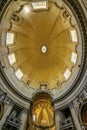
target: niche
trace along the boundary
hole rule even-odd
[[[38,93],[33,97],[31,106],[30,111],[30,117],[28,123],[29,121],[31,126],[29,126],[28,130],[30,130],[31,127],[33,129],[31,130],[35,129],[33,130],[46,129],[44,130],[48,129],[50,130],[50,128],[54,128],[53,130],[55,130],[55,124],[54,112],[54,108],[52,103],[52,99],[50,95],[48,93],[44,92],[40,92]]]
[[[84,125],[85,123],[87,127],[87,103],[86,103],[82,106],[81,111],[81,118]]]

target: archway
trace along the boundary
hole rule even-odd
[[[30,110],[29,118],[29,122],[31,122],[29,128],[28,126],[28,130],[34,129],[35,130],[41,130],[39,129],[48,130],[55,130],[55,124],[54,109],[52,103],[52,99],[50,95],[48,93],[44,92],[40,92],[36,94],[33,98],[33,99]]]
[[[87,107],[87,103],[86,103],[82,105],[81,112],[81,117],[82,123],[83,125],[86,129],[87,130]]]

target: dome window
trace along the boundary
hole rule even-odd
[[[68,80],[71,74],[70,70],[68,69],[67,69],[64,74],[65,79]]]
[[[76,64],[77,58],[77,54],[73,52],[72,51],[71,61],[75,64]]]
[[[16,62],[15,54],[11,54],[7,56],[9,57],[8,58],[9,62],[11,65]]]
[[[6,40],[6,44],[9,45],[13,44],[14,40],[14,34],[12,33],[7,33]]]
[[[77,34],[76,30],[71,30],[70,33],[72,42],[78,42],[77,35]]]
[[[22,71],[19,69],[15,72],[16,77],[17,77],[20,81],[23,75]]]
[[[39,1],[37,2],[32,2],[32,6],[34,10],[36,10],[41,9],[39,10],[44,9],[48,9],[48,8],[47,4],[48,5],[47,1]]]

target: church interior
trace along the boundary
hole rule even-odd
[[[87,0],[0,0],[0,130],[87,130]]]

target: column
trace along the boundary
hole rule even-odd
[[[5,112],[4,113],[4,114],[1,120],[0,121],[0,130],[2,130],[3,126],[6,121],[6,120],[10,113],[14,105],[14,104],[10,102]]]
[[[85,89],[83,90],[84,96],[85,100],[87,97],[87,90]]]
[[[77,130],[81,130],[81,127],[77,116],[74,108],[73,104],[70,104],[69,108],[70,108],[71,113],[75,126]]]
[[[61,111],[57,110],[55,112],[55,120],[56,130],[59,130],[60,128],[60,120],[61,122],[60,112]]]
[[[26,130],[27,124],[28,111],[27,110],[23,110],[20,117],[21,121],[21,125],[19,130]]]

